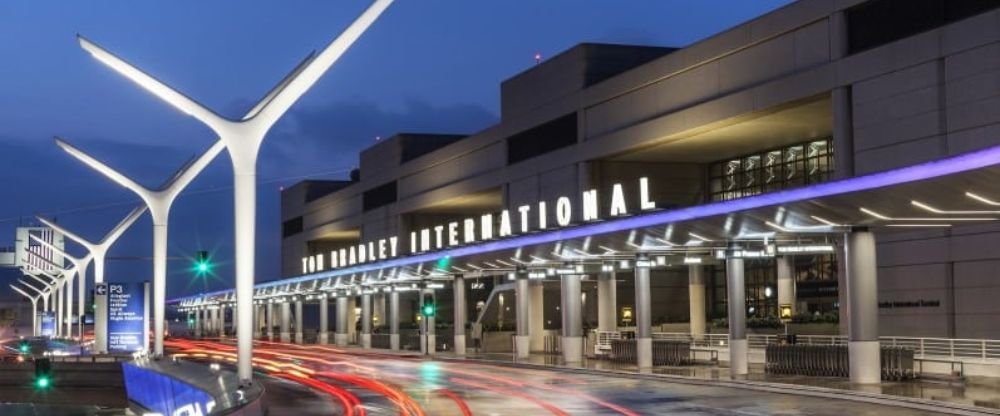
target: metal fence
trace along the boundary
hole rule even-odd
[[[992,360],[1000,360],[1000,340],[936,338],[907,337],[880,337],[881,345],[885,347],[903,347],[913,350],[915,358],[946,358],[951,360],[976,361],[986,362]],[[728,347],[728,334],[705,334],[703,339],[693,340],[689,334],[683,333],[654,333],[652,338],[667,340],[687,340],[697,347]],[[847,345],[847,337],[836,335],[797,335],[797,345]],[[767,346],[781,343],[785,335],[765,335],[751,334],[747,337],[750,348],[763,349]]]

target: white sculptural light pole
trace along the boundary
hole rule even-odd
[[[29,285],[22,281],[18,281],[22,284],[39,292],[37,295],[33,296],[29,294],[25,291],[12,284],[9,285],[12,289],[26,297],[31,301],[32,305],[32,336],[38,336],[37,323],[37,300],[44,295],[37,289]]]
[[[249,383],[252,378],[252,301],[254,278],[256,179],[256,166],[260,145],[273,124],[326,72],[387,8],[394,0],[376,0],[345,31],[316,56],[311,55],[251,110],[250,114],[239,120],[227,119],[168,86],[106,50],[83,38],[79,38],[80,46],[99,60],[173,106],[192,116],[212,129],[219,137],[229,152],[234,176],[235,264],[236,268],[235,289],[237,301],[237,334],[238,378]]]
[[[55,326],[55,336],[62,336],[63,325],[64,319],[67,319],[70,312],[64,308],[64,303],[63,299],[72,295],[71,290],[71,283],[65,269],[39,254],[29,249],[27,253],[35,259],[51,267],[51,271],[56,272],[58,275],[51,274],[48,270],[43,270],[34,266],[40,273],[44,274],[53,280],[54,290],[55,295],[53,308],[57,318],[57,322]],[[70,293],[66,292],[68,287]],[[26,264],[32,264],[26,261]]]
[[[50,312],[49,300],[58,282],[58,279],[51,277],[54,280],[51,283],[44,280],[37,274],[24,269],[21,271],[27,276],[35,280],[41,284],[44,288],[43,305],[43,312]]]
[[[106,234],[103,239],[95,243],[88,240],[45,218],[37,217],[41,223],[51,228],[85,248],[91,254],[95,267],[94,272],[95,284],[103,283],[106,256],[109,249],[121,236],[146,210],[146,206],[139,206],[131,211],[128,215]],[[107,352],[107,304],[103,302],[94,312],[94,352],[99,353]],[[82,309],[83,301],[83,290],[81,290],[80,304]],[[81,287],[85,286],[85,274],[80,283]]]
[[[79,338],[82,340],[84,335],[85,295],[85,289],[86,271],[92,259],[92,252],[81,258],[74,257],[50,243],[31,233],[28,238],[33,240],[69,261],[73,265],[68,269],[63,269],[68,276],[68,284],[69,292],[66,298],[66,306],[67,310],[66,314],[69,318],[67,334],[72,339],[72,312],[73,308],[72,291],[73,282],[75,278],[79,277],[77,313]]]
[[[56,143],[71,155],[115,182],[137,194],[145,203],[149,210],[153,224],[153,299],[154,355],[162,357],[163,351],[164,321],[165,317],[167,240],[169,214],[173,203],[177,197],[224,148],[220,140],[191,163],[186,165],[161,187],[155,190],[147,188],[130,179],[61,139],[57,138]]]

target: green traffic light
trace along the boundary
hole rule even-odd
[[[28,353],[30,349],[29,345],[26,343],[21,343],[19,347],[19,351],[22,353]]]
[[[49,378],[45,376],[41,376],[35,380],[35,384],[37,388],[41,389],[45,389],[49,387],[50,385],[50,380]]]
[[[206,273],[210,270],[210,266],[205,262],[199,262],[196,267],[196,270],[200,273]]]
[[[435,306],[432,304],[425,304],[423,307],[423,315],[426,316],[431,316],[435,315]]]

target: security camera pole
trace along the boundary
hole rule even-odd
[[[236,297],[238,377],[243,383],[252,381],[252,323],[256,206],[256,167],[260,145],[270,129],[301,96],[326,72],[387,8],[394,0],[375,0],[371,6],[318,55],[310,55],[255,106],[246,116],[239,120],[228,119],[207,108],[83,37],[79,37],[80,46],[102,62],[176,108],[192,116],[213,130],[229,152],[234,176]],[[162,314],[155,317],[157,328],[157,354],[161,354]],[[158,298],[156,307],[162,309],[163,305]],[[155,295],[162,298],[162,291]]]

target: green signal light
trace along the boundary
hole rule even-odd
[[[50,379],[45,376],[43,376],[36,379],[35,382],[36,387],[40,389],[45,389],[49,387],[51,383]]]
[[[437,261],[437,267],[442,269],[446,269],[450,264],[450,256],[444,256]]]
[[[196,265],[196,271],[200,273],[207,273],[210,269],[210,265],[205,262],[201,262]]]
[[[425,316],[431,316],[435,315],[436,309],[434,305],[432,304],[425,304],[422,310],[422,314]]]
[[[19,347],[19,351],[22,353],[28,353],[30,349],[29,345],[26,343],[21,343]]]

